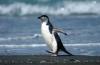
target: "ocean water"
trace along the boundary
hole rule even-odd
[[[0,0],[0,55],[33,55],[37,54],[39,55],[44,54],[48,54],[45,50],[49,49],[48,48],[45,43],[44,39],[42,37],[40,29],[41,25],[41,24],[37,17],[43,14],[47,14],[50,18],[51,23],[57,28],[60,28],[64,30],[69,35],[65,36],[63,34],[59,34],[61,38],[63,43],[67,50],[73,54],[78,55],[83,55],[96,56],[100,56],[100,17],[100,1],[98,0],[59,0]],[[60,54],[62,54],[61,52]]]
[[[1,16],[5,15],[8,16],[6,15],[13,16],[11,15],[20,16],[39,14],[44,14],[59,15],[77,15],[75,14],[80,15],[78,14],[86,15],[84,14],[89,15],[98,15],[100,14],[99,10],[100,12],[100,6],[99,8],[100,4],[100,1],[98,0],[0,0],[0,15],[3,15]]]

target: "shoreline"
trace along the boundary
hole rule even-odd
[[[0,55],[0,64],[4,64],[11,65],[11,64],[16,65],[20,64],[27,65],[32,65],[30,64],[35,65],[47,65],[45,64],[49,65],[47,64],[54,65],[62,65],[60,64],[65,65],[99,65],[100,63],[100,56],[86,56],[78,55],[74,56],[60,55],[56,57],[55,56],[43,55]]]

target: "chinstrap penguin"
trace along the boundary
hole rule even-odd
[[[39,18],[41,22],[41,31],[42,35],[48,46],[50,50],[50,51],[47,50],[48,53],[52,53],[52,56],[57,56],[59,51],[62,51],[66,53],[71,56],[73,55],[64,48],[66,47],[64,47],[62,42],[58,34],[58,32],[62,33],[66,35],[68,35],[66,33],[59,29],[54,28],[50,21],[48,16],[47,15],[43,15],[37,18]]]

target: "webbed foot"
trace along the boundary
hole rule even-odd
[[[54,52],[46,50],[46,52],[54,54],[52,53]]]

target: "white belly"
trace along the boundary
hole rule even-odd
[[[54,52],[58,51],[57,50],[57,43],[53,34],[50,33],[49,28],[45,23],[43,24],[42,25],[41,30],[43,37],[45,40],[49,48]]]

